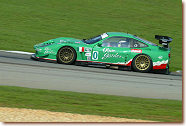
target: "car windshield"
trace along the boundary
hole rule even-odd
[[[102,38],[100,34],[99,36],[97,36],[83,41],[87,44],[93,44],[101,40]]]
[[[87,44],[93,44],[109,36],[105,33],[101,34],[103,35],[99,35],[95,37],[88,39],[83,39],[82,41],[86,43]]]
[[[136,38],[138,39],[145,42],[145,43],[149,44],[153,46],[157,46],[158,45],[151,42],[141,38],[137,37]]]

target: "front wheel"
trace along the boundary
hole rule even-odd
[[[58,63],[69,64],[73,64],[75,62],[77,55],[76,56],[76,51],[71,47],[63,47],[60,49],[59,50],[57,55],[57,59]]]
[[[144,54],[142,54],[137,56],[136,56],[133,61],[132,64],[134,71],[143,72],[149,72],[152,68],[152,61],[150,57]]]

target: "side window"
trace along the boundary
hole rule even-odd
[[[120,37],[112,37],[110,38],[109,38],[103,41],[102,46],[105,47],[117,47],[130,48],[130,38]]]
[[[132,48],[136,48],[149,47],[147,45],[137,40],[133,39],[131,41],[131,46]]]

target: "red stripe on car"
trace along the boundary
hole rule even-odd
[[[167,64],[162,64],[158,66],[153,66],[153,69],[166,69]]]
[[[84,47],[82,47],[82,52],[84,52]]]

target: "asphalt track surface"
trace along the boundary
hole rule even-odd
[[[170,75],[157,74],[151,73],[143,73],[128,71],[124,71],[111,69],[107,69],[102,66],[88,66],[88,67],[72,65],[66,65],[54,63],[35,61],[30,59],[30,55],[10,53],[6,52],[0,51],[0,85],[4,85],[25,87],[34,88],[55,90],[68,91],[87,93],[106,94],[110,95],[127,96],[147,98],[173,99],[178,100],[182,100],[182,76],[174,74]]]

